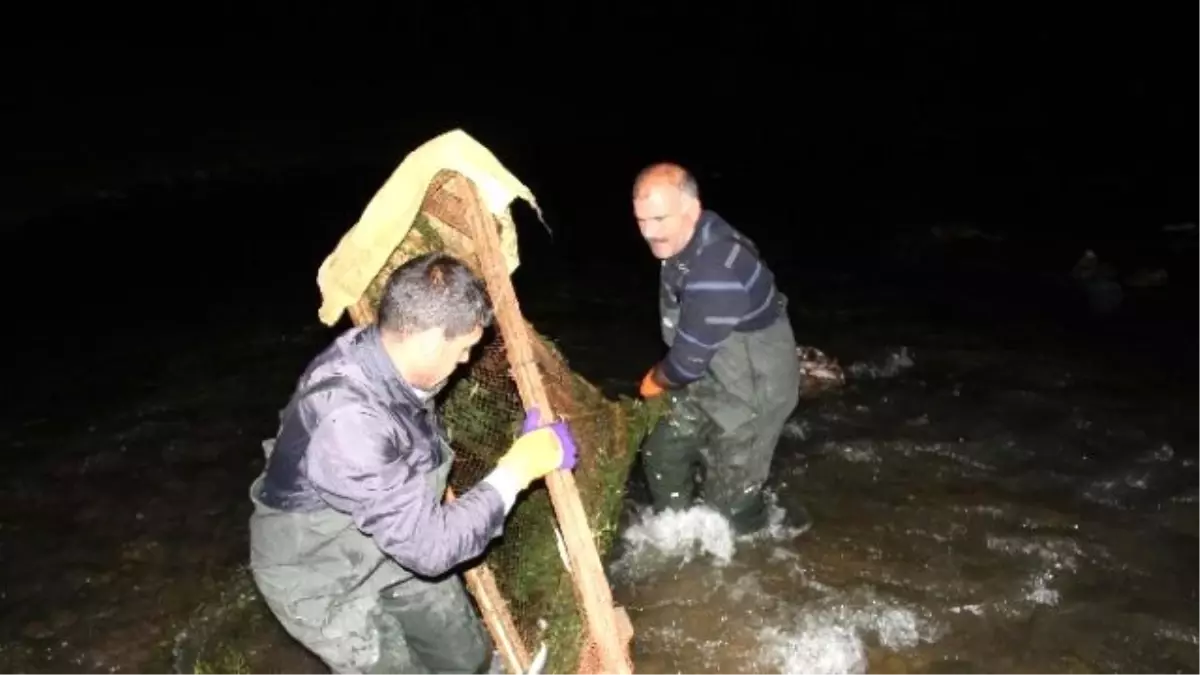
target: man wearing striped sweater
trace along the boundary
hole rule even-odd
[[[684,509],[694,504],[697,468],[702,476],[700,490],[705,502],[725,515],[738,533],[754,532],[767,524],[767,509],[762,491],[782,428],[798,403],[800,380],[794,336],[786,310],[786,297],[776,288],[774,276],[762,260],[755,245],[713,211],[702,209],[696,180],[683,168],[673,164],[656,164],[642,171],[635,182],[632,201],[639,227],[654,256],[661,260],[660,311],[662,334],[668,349],[665,357],[648,371],[641,384],[642,397],[670,396],[670,410],[641,447],[643,464],[656,509]]]

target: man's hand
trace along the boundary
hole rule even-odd
[[[657,397],[665,392],[665,388],[661,383],[661,376],[657,365],[649,370],[644,377],[639,388],[639,392],[642,398],[647,399]]]
[[[565,422],[560,421],[548,426],[540,426],[540,412],[535,408],[528,412],[522,428],[522,434],[498,463],[498,467],[511,474],[520,484],[520,489],[524,489],[531,483],[557,469],[573,469],[577,462],[577,445]]]

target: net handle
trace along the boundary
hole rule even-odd
[[[557,470],[546,476],[545,481],[566,545],[576,594],[582,606],[591,637],[595,641],[604,672],[623,675],[633,672],[622,637],[620,627],[609,586],[573,474],[564,470]],[[517,297],[505,265],[495,218],[483,207],[473,182],[457,173],[452,180],[458,182],[455,192],[464,202],[466,219],[478,257],[480,269],[493,304],[497,324],[503,336],[513,377],[526,410],[537,407],[543,421],[557,420],[538,369],[528,327],[521,313]]]

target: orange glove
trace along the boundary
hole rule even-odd
[[[662,394],[665,390],[657,381],[655,377],[657,365],[648,371],[641,382],[639,392],[642,398],[646,399],[653,398]]]

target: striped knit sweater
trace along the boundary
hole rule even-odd
[[[679,254],[663,262],[661,276],[663,309],[668,310],[678,307],[680,311],[673,342],[661,366],[662,375],[674,386],[682,386],[701,378],[713,357],[731,333],[756,331],[771,325],[779,315],[773,274],[761,260],[754,244],[715,213],[706,209],[701,215],[691,240]]]

